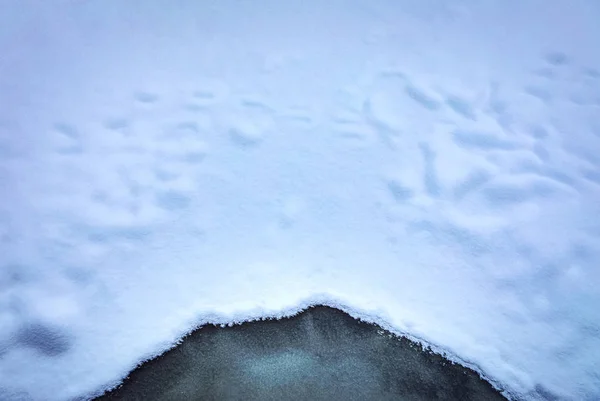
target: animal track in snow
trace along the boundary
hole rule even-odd
[[[429,133],[433,124],[440,117],[436,113],[440,106],[440,102],[436,100],[433,94],[429,94],[426,90],[410,80],[406,75],[400,72],[383,72],[376,75],[370,85],[367,97],[364,101],[362,110],[365,121],[373,127],[379,134],[384,143],[393,148],[398,147],[402,141],[402,135],[416,136]]]
[[[157,139],[161,145],[156,147],[154,154],[158,158],[168,162],[181,162],[185,164],[197,164],[203,162],[207,155],[208,151],[204,136],[203,130],[198,122],[194,120],[187,120],[175,122],[167,125]]]
[[[441,191],[440,184],[438,180],[437,175],[435,163],[436,155],[434,151],[432,151],[429,145],[425,143],[420,143],[420,149],[423,157],[424,163],[424,174],[423,178],[424,182],[424,187],[427,195],[433,198],[437,198],[440,197]]]
[[[250,99],[241,101],[228,117],[229,121],[229,135],[232,143],[241,149],[250,149],[259,146],[267,135],[271,134],[274,128],[273,113],[270,107],[261,101]]]
[[[514,180],[517,182],[506,181],[502,182],[494,181],[482,188],[481,192],[488,205],[494,208],[501,208],[519,205],[531,201],[540,202],[546,199],[548,200],[553,199],[560,195],[563,191],[549,180],[539,179],[531,180]]]
[[[72,345],[68,335],[58,328],[52,327],[48,325],[36,322],[24,324],[17,332],[15,340],[19,345],[33,349],[48,357],[53,357],[67,352]]]
[[[488,182],[489,182],[492,177],[490,173],[484,170],[475,170],[470,172],[468,176],[463,180],[455,184],[452,191],[455,202],[460,200],[472,192],[476,191]]]
[[[343,138],[352,140],[363,141],[367,139],[370,133],[369,129],[362,120],[360,114],[352,113],[347,113],[343,114],[338,114],[331,119],[331,129],[337,134]]]
[[[205,79],[199,88],[193,91],[185,103],[185,108],[190,111],[204,111],[225,101],[229,94],[229,89],[226,84],[218,80]]]
[[[524,88],[525,93],[526,93],[536,98],[545,103],[547,103],[551,101],[552,100],[552,96],[548,88],[541,86],[531,85],[529,85]]]
[[[104,121],[103,126],[107,129],[117,131],[121,131],[129,127],[130,125],[130,121],[126,118],[123,117],[119,118],[113,118],[107,119]]]
[[[187,208],[191,204],[191,199],[189,195],[181,191],[168,190],[166,191],[157,191],[155,195],[156,203],[159,207],[165,210],[170,212],[179,210]]]
[[[454,95],[449,95],[446,99],[446,104],[456,113],[467,119],[474,120],[476,119],[476,116],[472,106],[468,101],[458,96]]]
[[[158,102],[159,98],[158,94],[152,93],[151,92],[139,91],[134,94],[134,98],[138,103],[149,105]]]
[[[465,149],[489,151],[494,150],[512,150],[516,148],[516,145],[510,141],[499,138],[495,135],[485,132],[461,130],[454,130],[452,134],[453,140],[457,145]]]
[[[405,88],[406,94],[413,100],[426,109],[430,111],[435,111],[439,110],[441,106],[440,102],[427,93],[423,90],[411,84],[407,84]]]
[[[54,125],[54,130],[57,134],[56,152],[62,155],[75,155],[83,153],[83,146],[81,142],[81,136],[77,128],[69,124],[60,122]]]
[[[550,65],[556,67],[562,66],[566,66],[570,61],[569,57],[564,53],[559,51],[555,51],[547,53],[544,56],[544,60]]]
[[[413,190],[403,185],[399,180],[393,179],[389,179],[386,183],[387,188],[393,199],[398,203],[402,204],[406,202],[411,199],[414,195]]]

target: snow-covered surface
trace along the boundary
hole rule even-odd
[[[70,400],[114,385],[142,359],[161,352],[198,324],[207,321],[231,321],[290,313],[312,301],[346,305],[346,309],[432,344],[473,365],[502,388],[529,399],[599,400],[600,394],[600,2],[593,0],[453,0],[158,1],[154,0],[2,0],[0,9],[0,400]]]

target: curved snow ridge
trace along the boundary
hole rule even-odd
[[[452,354],[451,351],[405,331],[399,329],[386,321],[384,312],[380,310],[365,310],[353,307],[327,294],[316,294],[297,303],[296,305],[275,310],[256,310],[223,315],[218,312],[203,312],[198,319],[198,324],[182,332],[169,347],[160,349],[147,355],[132,365],[128,372],[132,371],[147,362],[161,356],[166,352],[182,343],[189,334],[207,325],[214,325],[224,327],[230,327],[256,321],[288,319],[316,306],[327,306],[341,310],[357,320],[376,325],[399,337],[405,337],[416,343],[420,344],[425,349],[443,356],[453,362],[473,370],[510,400],[517,400],[519,396],[501,383],[486,375],[477,364],[461,359],[460,356]],[[120,386],[127,376],[123,376],[120,380],[103,385],[100,389],[91,392],[85,397],[92,399]],[[529,399],[536,395],[529,394]]]

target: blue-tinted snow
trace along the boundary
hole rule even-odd
[[[217,1],[23,0],[3,2],[0,17],[0,374],[0,394],[18,399],[67,400],[116,384],[138,361],[161,352],[194,326],[207,320],[223,322],[290,313],[312,301],[327,302],[429,343],[471,364],[514,396],[585,400],[600,399],[600,54],[600,4],[594,0],[458,1]]]

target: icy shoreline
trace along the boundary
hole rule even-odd
[[[337,303],[327,301],[327,305],[311,303],[289,314],[240,322],[230,325],[207,324],[187,334],[176,346],[157,357],[143,363],[130,373],[123,383],[97,400],[131,399],[137,397],[151,400],[181,398],[192,399],[196,396],[219,399],[234,399],[236,394],[252,395],[258,399],[353,399],[368,396],[372,399],[386,399],[410,395],[424,400],[436,393],[437,399],[487,400],[504,398],[493,392],[491,385],[483,386],[478,383],[478,373],[465,367],[463,372],[469,379],[455,383],[449,377],[458,377],[455,370],[434,370],[431,366],[454,364],[453,360],[403,336],[396,336],[362,313],[361,318],[353,317],[341,310]],[[323,354],[337,355],[321,364],[287,363],[270,372],[263,378],[253,377],[244,383],[247,368],[238,370],[230,365],[255,366],[263,359],[269,359],[273,363],[279,359],[289,357],[290,353],[321,359]],[[347,367],[338,360],[355,351],[353,363],[365,369],[361,364],[376,361],[368,373]],[[338,375],[327,375],[328,382],[316,385],[314,376],[332,369],[338,371],[340,367],[347,380],[340,380]],[[388,341],[377,350],[369,347],[378,335],[400,342]],[[214,341],[220,330],[227,330],[230,337],[225,344]],[[246,350],[257,343],[263,344],[249,357]],[[304,387],[309,387],[301,397],[293,392]],[[221,382],[226,382],[229,388],[217,390]],[[364,378],[371,375],[378,378],[374,383]],[[216,361],[231,360],[226,367]],[[214,363],[221,367],[208,372]],[[387,389],[381,380],[384,375],[387,379]],[[195,383],[186,388],[181,382]],[[398,383],[390,388],[390,380]],[[358,386],[359,390],[347,387]],[[416,352],[424,355],[415,357]],[[172,369],[178,372],[174,377]],[[320,319],[315,324],[315,316]],[[243,333],[232,334],[237,330]],[[259,392],[260,396],[250,391]]]

